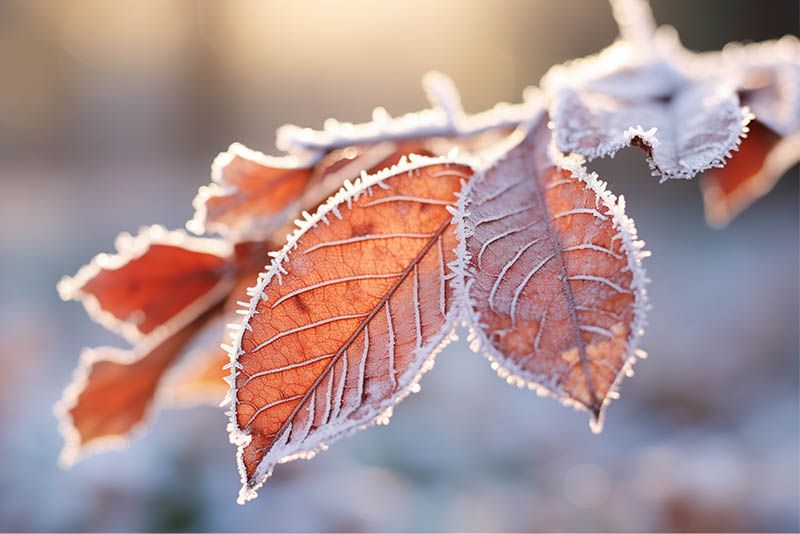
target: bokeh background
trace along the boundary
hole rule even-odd
[[[653,307],[643,343],[650,355],[622,385],[622,397],[609,410],[604,434],[591,435],[585,415],[505,384],[462,341],[447,348],[422,383],[422,391],[399,406],[390,425],[361,432],[313,459],[280,466],[257,500],[242,508],[234,503],[239,483],[220,408],[159,412],[149,433],[135,439],[126,452],[94,456],[67,472],[55,465],[62,442],[51,407],[68,381],[81,347],[124,343],[88,320],[79,304],[59,302],[54,284],[100,251],[110,251],[116,233],[154,222],[178,229],[191,215],[190,199],[207,182],[211,159],[235,140],[273,154],[274,128],[287,122],[319,128],[326,117],[363,122],[377,104],[397,115],[427,106],[418,80],[433,67],[453,76],[468,111],[481,111],[501,100],[517,102],[525,85],[536,84],[550,65],[601,49],[613,40],[617,32],[607,4],[589,0],[344,2],[87,1],[0,0],[0,481],[0,530],[383,531],[640,531],[799,530],[798,516],[798,192],[797,167],[768,195],[721,232],[705,226],[696,182],[657,184],[637,150],[594,165],[615,192],[623,194],[653,257],[647,261]],[[761,40],[799,32],[797,1],[722,1],[654,1],[657,22],[676,25],[689,49],[716,50],[729,40]]]

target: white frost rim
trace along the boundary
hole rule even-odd
[[[323,152],[308,153],[301,156],[292,154],[276,157],[249,148],[239,142],[235,142],[229,146],[228,150],[217,155],[211,166],[211,183],[200,187],[192,202],[195,211],[193,217],[186,224],[186,229],[195,234],[214,233],[225,235],[232,231],[246,234],[247,230],[231,228],[226,224],[208,221],[206,203],[209,199],[234,195],[238,190],[237,186],[225,182],[222,171],[237,157],[250,161],[262,166],[290,170],[299,170],[312,167],[323,157]],[[291,202],[285,211],[274,215],[275,226],[280,226],[290,214]],[[275,228],[265,228],[264,233]]]
[[[431,71],[424,76],[422,81],[424,90],[431,104],[431,108],[393,118],[382,106],[374,109],[371,122],[356,124],[329,119],[325,121],[323,130],[319,131],[290,124],[278,128],[276,145],[281,150],[292,152],[325,151],[357,144],[368,144],[389,140],[399,140],[417,137],[469,136],[504,127],[513,127],[528,119],[540,107],[540,97],[537,89],[526,89],[524,103],[517,104],[499,103],[490,110],[467,116],[461,105],[461,100],[453,82],[449,77],[439,72]]]

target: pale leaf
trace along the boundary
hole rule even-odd
[[[457,286],[461,300],[465,301],[473,349],[482,348],[502,377],[513,383],[549,393],[565,402],[593,413],[593,428],[599,431],[603,407],[613,398],[616,383],[633,362],[646,308],[644,285],[645,277],[640,261],[644,256],[632,221],[624,215],[624,202],[616,199],[594,175],[588,175],[578,162],[558,156],[560,165],[572,167],[571,171],[559,169],[552,159],[551,134],[545,117],[529,130],[521,128],[510,141],[508,152],[468,184],[459,203],[459,234],[462,255]]]

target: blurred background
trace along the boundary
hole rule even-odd
[[[436,68],[454,77],[468,112],[481,111],[502,100],[513,102],[553,64],[599,50],[613,41],[617,30],[605,2],[587,0],[344,2],[78,1],[0,0],[0,465],[0,530],[381,531],[736,531],[795,531],[799,530],[798,199],[797,167],[769,194],[720,232],[705,226],[696,182],[657,184],[637,150],[594,165],[615,192],[623,194],[653,257],[646,261],[653,307],[643,344],[650,355],[623,384],[600,436],[590,434],[587,416],[503,383],[462,341],[445,350],[417,393],[398,406],[390,426],[369,429],[339,443],[314,459],[280,466],[257,500],[242,508],[234,503],[240,485],[220,408],[160,411],[149,433],[134,440],[127,451],[93,456],[66,472],[55,465],[62,443],[51,408],[69,380],[81,347],[125,343],[89,321],[79,304],[59,302],[54,285],[101,251],[112,251],[115,234],[154,222],[178,229],[192,215],[191,198],[207,182],[211,159],[235,140],[272,154],[275,128],[286,122],[319,128],[327,117],[364,122],[377,104],[396,115],[427,106],[418,82],[425,71]],[[798,1],[654,1],[656,21],[677,26],[687,48],[711,51],[732,40],[761,40],[798,32]]]

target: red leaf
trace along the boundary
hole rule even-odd
[[[222,306],[213,308],[184,325],[177,325],[172,329],[163,327],[156,333],[144,339],[132,351],[109,347],[102,347],[83,351],[72,382],[65,390],[61,400],[54,408],[60,419],[60,429],[65,438],[65,445],[59,461],[65,466],[70,466],[87,453],[110,447],[119,447],[125,444],[128,435],[142,426],[153,406],[153,399],[162,376],[192,338]]]
[[[700,183],[704,201],[706,218],[709,225],[719,228],[726,226],[730,221],[759,198],[770,191],[781,177],[800,157],[800,132],[788,137],[782,137],[758,121],[754,121],[749,126],[749,132],[739,149],[725,167],[709,170],[703,177]]]
[[[197,337],[204,335],[207,341],[194,350],[182,357],[180,361],[169,370],[158,390],[158,398],[174,406],[189,406],[197,404],[206,404],[217,405],[224,400],[230,388],[226,381],[230,359],[228,353],[220,347],[225,342],[224,335],[226,331],[225,325],[242,322],[236,312],[242,304],[249,300],[248,291],[257,281],[259,270],[246,271],[241,275],[225,302],[223,311],[207,323]]]
[[[493,166],[470,182],[460,200],[462,245],[465,254],[460,285],[472,328],[473,349],[482,346],[495,367],[507,381],[549,392],[565,402],[592,411],[595,429],[599,429],[602,407],[606,405],[622,372],[632,364],[645,310],[644,277],[634,223],[624,215],[624,204],[605,190],[605,185],[576,165],[572,173],[557,168],[549,154],[551,134],[545,117],[528,134],[520,129],[509,149]]]
[[[198,235],[206,232],[233,233],[236,238],[260,240],[282,225],[310,177],[312,164],[318,157],[314,156],[308,161],[302,161],[295,156],[271,157],[249,149],[238,143],[233,143],[227,152],[221,153],[212,164],[212,183],[201,188],[193,202],[196,211],[192,220],[187,223],[187,228]]]
[[[345,180],[355,180],[364,172],[370,174],[391,166],[407,155],[444,155],[458,147],[463,153],[476,154],[507,136],[514,127],[539,107],[538,99],[519,105],[499,104],[491,110],[470,116],[463,112],[458,94],[449,78],[438,73],[430,73],[422,80],[434,108],[392,119],[382,107],[373,111],[373,121],[361,124],[340,123],[332,119],[326,120],[325,131],[316,131],[287,124],[278,130],[278,146],[287,151],[304,155],[302,159],[292,155],[276,158],[249,149],[235,142],[228,151],[219,155],[212,166],[212,183],[201,188],[194,202],[196,213],[186,227],[195,233],[218,232],[236,240],[262,240],[283,225],[292,213],[313,210],[341,187]]]
[[[415,388],[422,373],[430,366],[436,347],[448,340],[455,316],[446,279],[447,264],[455,259],[456,239],[448,207],[454,205],[462,183],[472,173],[466,166],[416,163],[416,168],[404,165],[370,178],[363,184],[346,187],[298,230],[261,278],[250,305],[250,311],[232,349],[232,383],[231,440],[240,446],[238,456],[243,485],[239,502],[253,498],[278,461],[309,456],[326,444],[373,422],[387,420],[393,405]]]
[[[219,298],[220,291],[226,292],[224,279],[235,273],[229,261],[230,247],[221,240],[189,237],[184,231],[167,231],[161,226],[143,227],[136,237],[123,232],[116,240],[117,254],[99,254],[73,277],[64,277],[58,284],[59,295],[65,300],[73,299],[82,302],[91,318],[111,330],[120,334],[133,344],[153,332],[161,325],[181,314],[191,317],[200,314]]]

